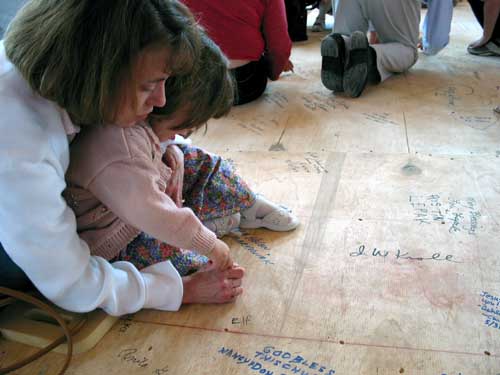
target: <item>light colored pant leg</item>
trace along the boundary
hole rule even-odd
[[[417,62],[418,54],[416,49],[404,45],[400,43],[381,43],[372,45],[376,52],[377,56],[377,67],[382,81],[383,81],[390,77],[395,73],[401,73],[406,71]]]
[[[316,24],[320,24],[324,26],[326,17],[326,14],[329,10],[330,2],[327,0],[321,0],[318,7],[319,11],[318,15],[314,23],[316,26]]]
[[[421,2],[418,0],[360,0],[364,11],[377,32],[380,44],[371,46],[377,51],[377,64],[382,80],[386,79],[394,73],[404,72],[414,65],[418,58],[418,52],[417,47],[419,35],[419,28],[421,8]]]
[[[368,28],[368,20],[364,14],[359,0],[333,0],[332,4],[334,11],[334,19],[333,32],[348,35],[355,31],[362,31],[367,32]]]

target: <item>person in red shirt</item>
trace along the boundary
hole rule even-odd
[[[277,80],[282,72],[293,70],[293,65],[289,59],[291,51],[291,41],[288,34],[286,14],[284,0],[249,0],[241,1],[219,0],[182,0],[191,10],[195,17],[228,58],[230,62],[231,71],[237,84],[237,96],[235,100],[235,105],[245,104],[256,99],[261,96],[267,85],[267,79]]]

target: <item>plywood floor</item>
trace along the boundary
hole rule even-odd
[[[437,57],[423,56],[411,71],[368,90],[357,100],[334,95],[320,84],[320,40],[326,33],[310,34],[310,41],[294,44],[292,59],[297,69],[269,86],[262,100],[233,110],[228,118],[210,122],[208,133],[194,136],[195,143],[230,158],[255,190],[294,209],[303,224],[293,233],[281,234],[261,230],[249,231],[239,238],[227,238],[237,261],[246,267],[245,293],[236,303],[222,306],[185,306],[177,313],[146,311],[121,319],[92,352],[75,356],[67,374],[243,374],[309,375],[338,374],[500,375],[500,117],[491,110],[500,103],[500,59],[476,57],[466,54],[466,45],[481,34],[466,4],[460,3],[455,12],[451,45]],[[52,374],[64,361],[60,354],[52,354],[17,374]],[[27,347],[0,340],[0,364],[5,365],[30,351]]]

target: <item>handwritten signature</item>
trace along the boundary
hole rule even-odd
[[[384,250],[380,250],[376,248],[368,252],[365,245],[361,245],[356,251],[348,253],[352,257],[356,257],[367,256],[378,257],[382,258],[393,257],[398,260],[419,261],[443,261],[457,263],[463,263],[453,259],[454,255],[449,254],[445,255],[438,252],[433,253],[432,255],[427,257],[421,256],[413,256],[408,253],[398,249],[394,252]]]

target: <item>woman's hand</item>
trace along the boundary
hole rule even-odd
[[[225,270],[231,268],[233,265],[233,261],[230,255],[229,247],[221,240],[217,239],[214,247],[211,251],[207,256],[212,260],[214,268],[221,270]]]
[[[183,207],[183,200],[182,196],[183,188],[184,166],[184,157],[183,153],[180,148],[176,145],[169,145],[164,155],[163,159],[167,166],[171,168],[172,174],[170,181],[167,187],[165,192],[175,203],[179,207]]]
[[[289,60],[288,60],[283,69],[284,72],[289,72],[289,71],[293,72],[294,71],[294,67],[293,63]]]
[[[380,42],[379,38],[378,37],[378,33],[375,31],[369,31],[368,36],[369,43],[370,45],[375,44],[379,44]]]

